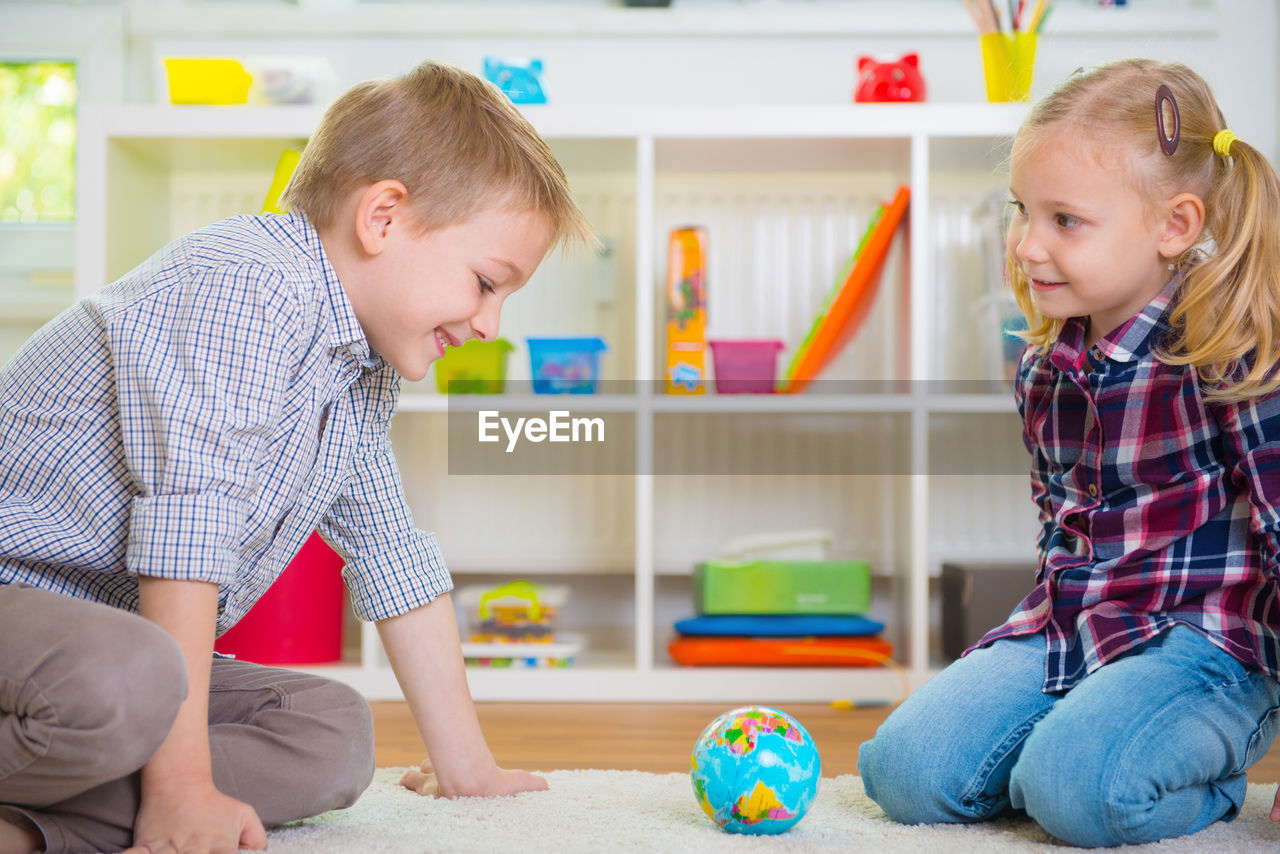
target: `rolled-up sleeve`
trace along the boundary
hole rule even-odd
[[[127,568],[135,574],[166,578],[206,581],[221,584],[230,583],[236,576],[238,546],[245,520],[243,503],[222,495],[207,494],[150,496],[137,498],[132,502],[127,554]]]
[[[453,583],[434,535],[416,528],[403,491],[399,472],[389,438],[383,430],[367,453],[358,461],[353,476],[320,524],[320,532],[347,561],[343,573],[356,617],[368,622],[395,617],[428,603],[452,589]]]

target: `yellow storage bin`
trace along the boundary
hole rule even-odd
[[[177,105],[217,105],[246,104],[253,77],[238,60],[225,58],[166,58],[164,62],[167,71],[170,103]]]

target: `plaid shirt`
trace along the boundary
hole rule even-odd
[[[1045,632],[1048,644],[1044,692],[1066,691],[1086,675],[1177,623],[1192,627],[1240,661],[1280,677],[1280,393],[1237,404],[1205,403],[1196,369],[1158,362],[1152,349],[1170,329],[1165,314],[1177,286],[1176,278],[1145,310],[1083,353],[1083,320],[1070,319],[1046,354],[1029,347],[1023,354],[1015,394],[1033,464],[1031,484],[1042,527],[1035,589],[1016,607],[1006,623],[985,635],[974,648],[1004,637]]]
[[[301,216],[259,216],[228,219],[179,239],[118,281],[67,310],[41,329],[0,371],[0,583],[19,582],[136,611],[139,575],[213,582],[219,585],[219,634],[233,626],[267,590],[315,528],[346,558],[344,576],[357,615],[366,620],[389,618],[430,601],[452,585],[433,536],[414,528],[387,435],[400,381],[390,365],[371,351],[314,228]]]

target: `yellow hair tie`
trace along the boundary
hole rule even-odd
[[[1239,139],[1231,130],[1222,130],[1215,135],[1212,142],[1214,151],[1222,156],[1227,157],[1231,156],[1231,144]]]

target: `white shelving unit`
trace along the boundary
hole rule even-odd
[[[1011,398],[998,379],[999,297],[990,291],[993,213],[1004,149],[1024,114],[1022,106],[950,104],[771,107],[537,107],[526,113],[562,161],[581,205],[612,250],[607,258],[552,255],[504,314],[504,336],[598,334],[609,340],[605,395],[571,399],[533,395],[447,399],[428,382],[406,388],[392,431],[409,499],[421,526],[437,532],[458,586],[522,576],[572,585],[565,626],[586,636],[587,648],[571,669],[468,671],[474,697],[505,700],[800,701],[895,699],[903,691],[899,672],[884,668],[680,668],[665,656],[673,620],[690,613],[689,570],[730,539],[762,531],[825,528],[834,532],[834,557],[870,560],[874,578],[873,616],[882,619],[913,688],[940,667],[935,579],[944,560],[1031,560],[1035,516],[1026,492],[1026,461]],[[310,108],[192,108],[117,106],[82,110],[75,293],[81,297],[127,271],[172,238],[228,214],[257,211],[280,149],[303,144],[320,117]],[[913,189],[908,228],[900,232],[865,327],[814,388],[804,395],[668,397],[654,390],[664,353],[663,306],[668,230],[693,222],[710,232],[710,336],[802,338],[879,201],[901,183]],[[570,406],[623,421],[634,434],[625,473],[492,476],[449,473],[447,434],[449,415],[484,408],[543,412]],[[324,669],[376,699],[400,696],[372,626],[365,626],[349,663]],[[732,473],[739,460],[777,460],[776,469]],[[528,379],[522,346],[509,362],[509,379]],[[675,458],[689,469],[670,474]]]

